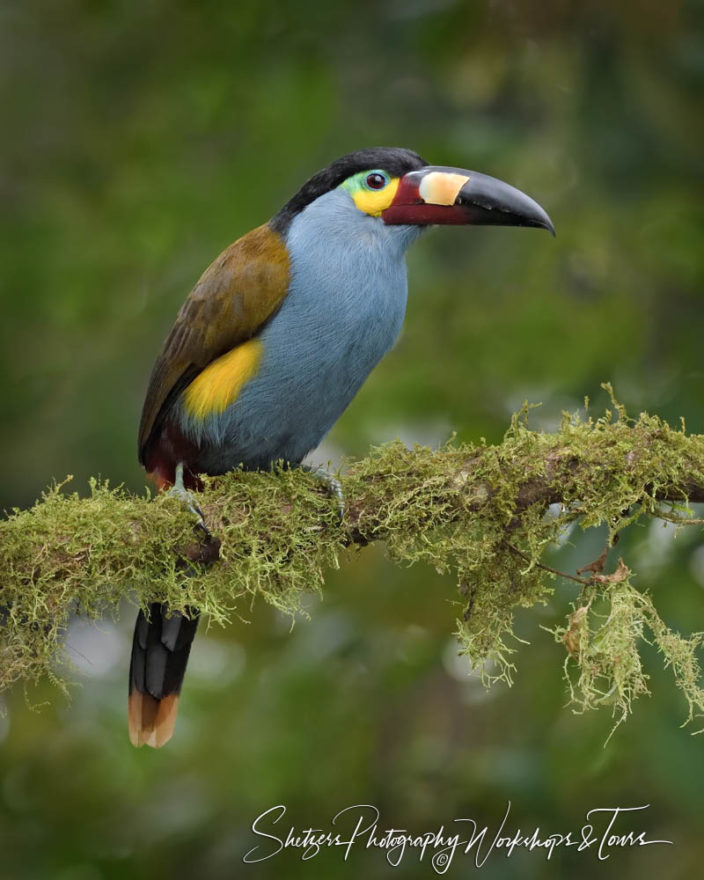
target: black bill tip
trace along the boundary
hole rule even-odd
[[[484,225],[518,226],[545,228],[554,238],[556,234],[554,225],[547,213],[536,201],[516,188],[496,178],[476,172],[468,172],[469,179],[457,195],[456,205],[461,206],[468,216],[468,222]]]

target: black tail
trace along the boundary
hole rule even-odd
[[[179,696],[185,673],[190,650],[198,624],[198,615],[195,611],[189,619],[178,613],[170,614],[165,606],[154,602],[150,607],[150,620],[140,610],[135,627],[131,657],[128,710],[128,721],[130,740],[134,746],[148,745],[157,748],[165,744],[172,736],[177,713]]]

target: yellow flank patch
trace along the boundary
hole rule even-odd
[[[221,356],[210,364],[193,380],[184,393],[185,407],[189,415],[197,419],[204,419],[210,415],[222,413],[237,397],[244,385],[255,375],[261,359],[262,343],[256,339],[251,339]]]
[[[361,211],[373,216],[380,216],[382,212],[388,208],[392,202],[396,194],[399,184],[399,178],[393,178],[389,182],[382,190],[371,190],[361,189],[356,191],[353,196],[357,208]]]

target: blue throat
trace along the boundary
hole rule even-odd
[[[196,424],[181,411],[180,420],[187,433],[203,447],[198,466],[211,473],[223,472],[241,464],[248,468],[264,468],[281,459],[296,465],[320,441],[345,410],[373,368],[395,343],[403,322],[407,299],[406,248],[422,232],[420,227],[390,226],[359,211],[346,191],[338,188],[319,198],[293,219],[286,240],[291,262],[291,282],[282,306],[260,335],[264,353],[257,373],[225,411]]]

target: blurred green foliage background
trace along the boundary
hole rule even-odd
[[[369,444],[393,438],[437,444],[455,430],[462,439],[497,441],[523,399],[543,403],[531,422],[547,429],[590,394],[596,412],[607,404],[599,383],[611,379],[622,402],[704,431],[702,186],[704,46],[699,1],[397,0],[341,2],[5,0],[0,7],[1,202],[2,394],[0,499],[4,508],[28,505],[52,479],[72,473],[81,492],[92,473],[142,492],[145,480],[136,462],[136,427],[150,366],[175,313],[200,272],[230,241],[266,219],[317,169],[348,150],[378,144],[410,146],[434,163],[465,166],[503,178],[538,198],[556,222],[557,240],[532,230],[448,228],[425,237],[409,255],[410,301],[404,335],[338,424],[318,458],[364,454]],[[489,858],[484,877],[694,877],[702,871],[704,802],[703,740],[680,728],[686,706],[653,652],[645,652],[653,690],[604,748],[611,724],[610,710],[578,717],[565,708],[564,651],[539,626],[562,622],[576,591],[561,583],[551,605],[521,617],[517,683],[486,692],[455,653],[455,585],[429,569],[394,569],[374,546],[352,556],[296,626],[261,604],[245,609],[226,631],[203,631],[195,645],[174,740],[161,752],[131,750],[126,737],[126,680],[133,607],[118,625],[74,625],[68,639],[80,682],[69,704],[49,685],[30,698],[52,704],[32,713],[19,690],[6,697],[0,728],[0,877],[75,880],[132,877],[430,877],[432,870],[409,855],[393,870],[378,852],[354,850],[348,863],[335,851],[304,863],[296,851],[249,868],[240,859],[256,841],[248,826],[262,810],[283,803],[296,827],[327,826],[336,811],[357,802],[378,805],[383,825],[431,831],[461,815],[495,827],[512,801],[512,827],[558,832],[579,828],[592,807],[652,805],[631,827],[676,845],[625,850],[598,864],[593,854],[558,850],[549,862],[538,853]],[[677,536],[659,526],[628,535],[619,546],[671,626],[688,633],[703,628],[704,555],[695,534]],[[558,551],[555,563],[572,570],[597,556],[604,536],[587,534]],[[467,876],[472,863],[458,857],[447,876]]]

